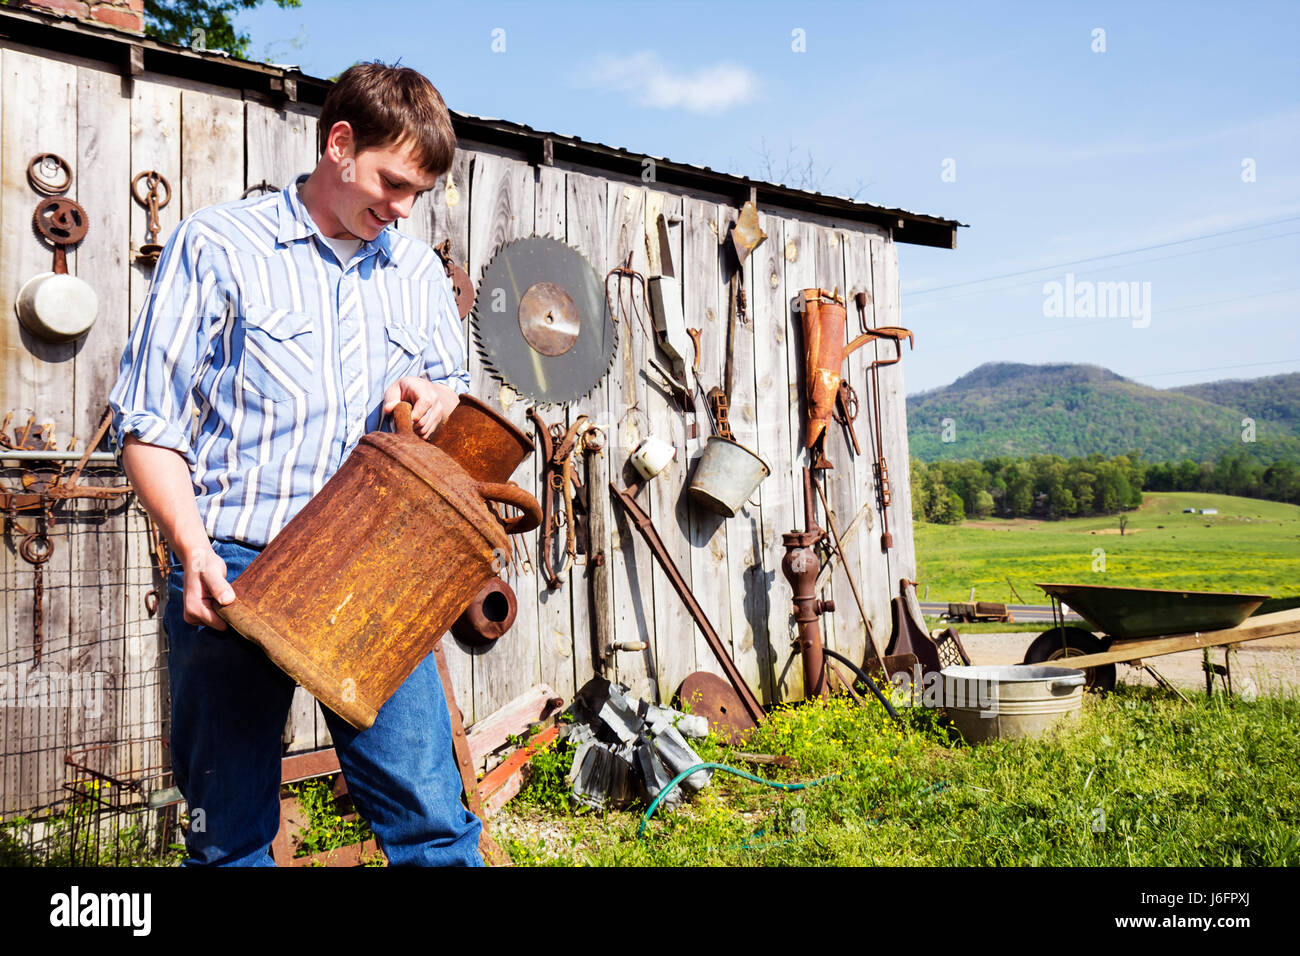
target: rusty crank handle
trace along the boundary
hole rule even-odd
[[[512,506],[520,510],[521,514],[510,518],[500,519],[503,529],[508,534],[517,534],[533,530],[541,524],[543,518],[541,505],[531,493],[512,483],[478,482],[477,487],[478,494],[486,500]]]

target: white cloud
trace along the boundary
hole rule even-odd
[[[717,114],[752,99],[757,89],[756,77],[744,67],[730,63],[720,63],[691,71],[668,66],[653,51],[644,51],[625,56],[601,55],[580,82],[586,87],[604,87],[632,94],[639,105],[659,109],[682,109],[692,113]]]

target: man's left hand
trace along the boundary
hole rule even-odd
[[[387,388],[384,397],[383,413],[388,414],[402,401],[412,404],[412,424],[417,435],[427,441],[459,402],[459,395],[450,388],[418,377],[406,376]]]

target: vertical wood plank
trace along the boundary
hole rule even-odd
[[[748,684],[761,699],[765,691],[759,652],[766,648],[769,582],[763,572],[762,519],[761,494],[758,490],[736,516],[724,522],[730,602],[731,639],[733,659]],[[738,443],[756,453],[758,449],[758,403],[755,387],[755,326],[751,308],[746,322],[737,322],[734,338],[733,371],[734,384],[730,399],[730,419],[733,436]],[[719,253],[718,314],[722,341],[725,347],[729,318],[729,295],[727,277],[731,254],[724,248],[730,245],[728,231],[739,215],[739,208],[723,205],[718,208],[718,228],[723,247]],[[751,255],[739,277],[747,301],[753,302],[755,264]],[[763,348],[773,349],[770,327],[763,326]]]
[[[477,721],[540,680],[538,629],[538,590],[542,583],[534,560],[534,570],[522,569],[517,562],[507,565],[506,578],[517,595],[518,613],[510,635],[484,649],[474,649],[473,713],[464,715],[467,722]],[[470,217],[470,276],[481,276],[497,249],[504,242],[530,235],[535,219],[535,199],[531,169],[524,164],[488,153],[478,153],[474,159]],[[478,386],[474,391],[525,433],[533,431],[524,416],[529,402],[498,386],[497,382],[486,375],[476,349],[470,348],[469,370]],[[520,487],[538,495],[535,454],[519,466],[512,478]],[[536,555],[536,531],[523,535],[529,554]]]
[[[829,590],[836,604],[836,612],[822,615],[822,638],[826,646],[852,657],[854,645],[860,645],[862,628],[847,575],[858,575],[860,563],[851,548],[848,552],[847,565],[839,564],[832,573]],[[834,467],[821,473],[819,478],[838,528],[846,527],[853,514],[854,486],[853,452],[845,428],[833,419],[827,425],[826,453]],[[816,284],[830,292],[845,295],[844,259],[840,232],[820,225],[816,230]],[[832,669],[829,673],[833,687],[840,682]],[[839,371],[843,375],[847,372],[848,362],[843,362]],[[846,315],[844,339],[847,343],[849,328]],[[823,516],[822,525],[827,529],[830,521]],[[817,509],[822,512],[819,498]]]
[[[713,587],[697,590],[696,565],[701,556],[696,543],[709,538],[696,530],[696,509],[691,507],[685,488],[699,442],[686,440],[685,417],[669,391],[660,385],[658,376],[641,365],[636,387],[649,419],[650,434],[673,445],[677,452],[670,464],[641,493],[650,499],[652,519],[669,555],[725,640],[728,627],[726,604],[720,604]],[[646,239],[646,276],[661,274],[664,265],[658,239],[657,216],[664,215],[668,221],[682,220],[682,230],[670,230],[671,247],[668,251],[677,274],[688,326],[703,322],[712,310],[707,284],[696,284],[693,289],[685,277],[716,274],[716,256],[698,262],[696,243],[686,237],[693,231],[682,197],[646,189],[642,232]],[[652,560],[658,699],[668,701],[685,677],[714,658],[665,572]],[[645,341],[646,353],[670,368],[666,355],[651,342]],[[653,330],[653,319],[647,316],[647,328]],[[632,333],[645,337],[639,328]]]
[[[0,416],[13,409],[18,425],[34,414],[38,424],[50,423],[60,447],[64,447],[75,425],[75,396],[71,383],[76,343],[51,344],[24,331],[16,319],[13,304],[22,285],[32,276],[52,270],[53,250],[32,231],[32,215],[41,197],[26,182],[26,168],[33,154],[54,151],[75,165],[77,157],[76,68],[67,63],[8,49],[3,51],[3,120],[0,126],[0,166],[4,188],[0,201],[6,238],[0,270],[4,317],[0,324]],[[13,604],[7,620],[6,651],[11,668],[23,664],[39,673],[65,674],[69,667],[69,600],[71,552],[66,534],[51,531],[52,555],[43,567],[44,653],[40,669],[34,666],[33,567],[5,548],[5,562],[13,562]],[[19,805],[41,806],[55,799],[63,778],[62,759],[67,740],[67,711],[56,707],[22,707],[9,714],[6,732],[20,754],[14,778],[4,784],[18,794]],[[87,170],[74,168],[69,196],[75,197]],[[69,252],[69,273],[78,274],[78,254]],[[22,523],[35,530],[38,520],[28,516]]]
[[[77,155],[74,168],[90,172],[90,178],[78,181],[78,195],[92,217],[92,227],[79,250],[78,273],[98,292],[99,314],[76,355],[73,382],[76,404],[75,428],[83,449],[101,421],[128,336],[129,314],[129,245],[130,199],[125,186],[130,180],[130,101],[123,96],[121,77],[111,72],[81,66],[77,71]],[[64,524],[72,559],[71,631],[73,675],[83,683],[103,675],[104,684],[97,708],[78,706],[70,713],[69,745],[75,747],[116,738],[120,724],[121,690],[125,677],[122,655],[126,605],[126,509],[129,505],[101,508],[93,503],[76,503],[67,508],[78,516]],[[160,701],[154,697],[143,703],[141,722],[158,722]],[[123,483],[125,478],[117,468],[105,470],[107,483]]]
[[[786,313],[789,317],[791,333],[786,340],[786,354],[789,383],[788,405],[790,417],[791,462],[794,499],[795,527],[802,530],[804,510],[802,470],[811,460],[804,446],[807,408],[804,368],[805,352],[800,306],[802,289],[816,287],[817,227],[801,220],[786,220],[784,253],[785,261]],[[801,658],[797,648],[790,648],[782,661],[778,674],[787,684],[786,699],[803,697],[804,689]],[[793,617],[792,595],[789,584],[785,581],[785,592],[791,602],[788,606]],[[830,598],[829,589],[825,589],[820,598]],[[793,628],[791,636],[797,636],[797,628]]]
[[[877,357],[877,344],[872,342],[850,357],[848,364],[849,381],[859,395],[860,415],[855,424],[863,453],[854,462],[855,487],[854,516],[863,508],[866,513],[848,549],[857,553],[861,570],[857,579],[877,651],[883,654],[890,635],[889,590],[889,570],[886,556],[880,545],[880,524],[871,467],[874,456],[874,403],[869,366]],[[856,291],[865,291],[868,297],[865,313],[867,324],[876,328],[874,282],[871,264],[871,246],[867,233],[849,230],[846,234],[845,253],[846,279],[849,291],[849,318],[850,338],[861,333],[861,325],[852,296]],[[860,649],[855,647],[851,658],[861,663],[872,656],[864,643]]]
[[[760,223],[768,239],[753,252],[746,267],[752,278],[749,305],[754,327],[754,370],[757,422],[755,449],[773,471],[759,489],[761,524],[761,548],[757,573],[767,592],[766,625],[755,637],[755,659],[760,667],[764,695],[769,703],[787,699],[793,692],[788,681],[779,678],[794,634],[791,624],[793,603],[790,588],[780,568],[785,553],[781,535],[800,527],[795,492],[791,404],[792,391],[787,358],[790,339],[798,339],[799,331],[792,326],[789,305],[791,295],[785,283],[785,220],[760,212]]]
[[[538,580],[538,628],[540,679],[566,700],[571,700],[574,688],[574,594],[584,586],[583,568],[576,564],[561,576],[561,587],[551,590],[542,576]],[[536,170],[534,235],[566,241],[566,204],[564,171],[543,165]],[[578,413],[568,406],[541,413],[544,420],[571,426]],[[533,458],[541,494],[549,494],[544,480],[545,464],[539,452]],[[561,548],[565,530],[557,536],[555,546]],[[562,550],[558,555],[553,552],[553,561],[562,560]]]
[[[181,92],[181,171],[179,195],[182,218],[207,206],[239,199],[245,187],[244,165],[244,104],[240,96],[212,87],[201,90],[184,88]]]
[[[645,651],[618,653],[614,676],[643,699],[654,699],[658,682],[653,557],[620,504],[613,509],[614,521],[611,525],[611,570],[615,642],[644,642],[649,645]],[[630,454],[651,429],[647,410],[641,399],[645,393],[637,388],[648,350],[654,347],[634,318],[620,319],[620,344],[608,381],[610,426],[608,447],[610,480],[624,488],[634,474],[627,464]],[[611,265],[623,263],[631,252],[633,268],[644,274],[646,267],[644,231],[644,189],[607,180],[607,260]],[[654,496],[644,489],[637,501],[655,521]],[[648,330],[651,320],[643,304],[642,315]]]
[[[910,464],[906,427],[906,411],[903,373],[909,352],[905,352],[903,361],[881,369],[880,384],[882,404],[882,426],[885,456],[888,465],[892,498],[889,517],[894,544],[889,556],[891,592],[896,595],[900,578],[915,579],[915,552],[911,521]],[[885,325],[903,325],[899,299],[897,247],[892,240],[880,247],[882,264],[881,277],[883,281],[878,299],[878,314]],[[881,353],[894,351],[892,344],[881,344]]]
[[[278,109],[249,99],[244,104],[245,116],[244,133],[245,167],[243,189],[265,182],[279,189],[289,185],[299,174],[312,172],[317,160],[317,125],[315,109],[300,107]]]
[[[565,233],[568,243],[586,256],[603,279],[613,264],[607,255],[606,184],[602,179],[570,171],[565,176]],[[594,610],[590,594],[592,567],[590,553],[582,565],[571,575],[572,633],[572,659],[575,690],[582,687],[597,671],[594,661]],[[613,431],[609,410],[610,392],[609,379],[606,375],[589,395],[570,406],[573,415],[586,414],[604,433],[606,444],[604,455],[607,474],[617,474],[609,445]],[[608,530],[613,520],[612,504],[607,486],[592,486],[593,515],[598,510],[604,520],[600,524]],[[610,557],[610,540],[607,532],[602,538],[591,540],[591,551]],[[633,331],[625,325],[617,329],[618,348],[625,347]],[[604,608],[606,633],[613,635],[612,606],[608,601]]]

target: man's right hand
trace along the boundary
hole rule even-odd
[[[235,593],[226,579],[226,567],[223,561],[208,544],[194,550],[181,557],[183,573],[183,617],[187,623],[205,625],[218,630],[226,630],[227,624],[217,612],[217,607],[228,605],[235,600]]]
[[[139,499],[179,559],[184,573],[183,588],[183,618],[188,623],[206,625],[218,630],[225,630],[227,625],[217,613],[217,607],[231,604],[235,599],[234,591],[226,580],[226,564],[214,551],[198,512],[188,465],[184,457],[175,450],[143,443],[133,435],[127,435],[123,443],[122,460],[124,469]]]

